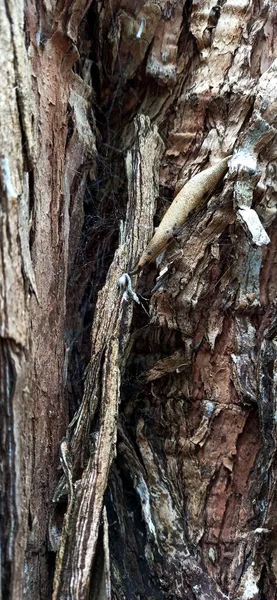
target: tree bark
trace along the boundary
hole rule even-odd
[[[211,600],[272,600],[276,597],[277,561],[276,528],[276,230],[276,146],[277,62],[274,41],[274,2],[174,2],[162,0],[132,3],[71,0],[38,3],[7,0],[0,5],[0,46],[3,63],[3,85],[0,93],[1,185],[0,367],[1,371],[1,598],[8,600],[164,599]],[[205,191],[198,206],[176,230],[164,253],[139,274],[131,275],[131,289],[126,274],[133,270],[174,197],[193,176],[230,154],[227,172],[215,188]]]

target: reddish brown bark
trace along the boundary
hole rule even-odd
[[[0,9],[0,40],[4,82],[0,93],[1,185],[0,363],[1,371],[1,494],[2,598],[6,600],[65,598],[157,598],[273,600],[276,594],[277,560],[275,515],[276,365],[276,59],[274,2],[138,2],[61,1],[57,3],[7,0]],[[142,302],[138,306],[126,301],[117,285],[118,275],[134,267],[174,196],[193,175],[231,153],[227,175],[201,209],[191,214],[158,265],[152,264],[131,281]],[[71,427],[66,426],[79,408]]]

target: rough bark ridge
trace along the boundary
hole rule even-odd
[[[277,63],[274,43],[275,3],[153,0],[137,2],[84,1],[39,2],[6,0],[0,8],[1,56],[5,57],[5,81],[0,93],[1,184],[1,339],[1,493],[2,599],[49,599],[52,593],[53,557],[56,552],[53,599],[172,598],[199,599],[273,600],[277,583],[276,504],[276,231],[276,151]],[[190,216],[157,266],[149,265],[141,277],[131,280],[142,303],[134,308],[117,286],[117,278],[136,264],[174,195],[194,175],[228,154],[233,154],[226,177],[205,206]],[[92,318],[91,357],[82,391],[82,367],[88,360],[88,331]],[[63,472],[57,484],[58,448],[61,439],[60,453]],[[80,406],[67,430],[68,418]]]
[[[72,12],[73,3],[40,3],[7,0],[1,4],[0,35],[3,83],[0,99],[1,179],[1,293],[1,454],[2,466],[1,513],[1,544],[2,548],[1,593],[4,599],[51,598],[51,567],[47,545],[47,530],[51,500],[55,486],[58,461],[58,445],[68,422],[63,387],[66,283],[68,274],[70,218],[74,233],[71,237],[71,248],[75,236],[79,237],[82,224],[80,208],[77,220],[74,214],[76,204],[82,206],[87,171],[95,152],[95,140],[89,120],[92,88],[70,68],[79,56],[75,45],[79,23],[88,6],[78,2],[78,11]]]

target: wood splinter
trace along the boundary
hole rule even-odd
[[[146,265],[157,257],[167,246],[184,222],[191,211],[202,206],[208,195],[209,197],[216,186],[228,170],[228,162],[232,155],[229,155],[212,166],[198,173],[187,182],[176,196],[164,216],[154,235],[148,244],[147,248],[142,254],[140,259],[134,270],[130,272],[131,275],[135,274],[142,270]]]

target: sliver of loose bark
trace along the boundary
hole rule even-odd
[[[99,294],[92,331],[92,357],[88,370],[85,391],[75,428],[76,435],[71,441],[72,464],[76,458],[72,455],[82,451],[81,446],[85,443],[92,419],[98,406],[99,413],[95,449],[91,454],[81,479],[75,482],[73,498],[69,498],[68,508],[64,520],[62,538],[57,560],[54,584],[53,600],[74,598],[74,600],[86,598],[92,578],[91,573],[98,537],[99,524],[102,513],[103,497],[107,484],[110,467],[115,454],[117,420],[121,375],[124,362],[124,354],[128,341],[133,309],[121,296],[117,282],[122,273],[129,270],[145,246],[152,225],[158,188],[159,161],[163,148],[161,140],[156,127],[152,128],[148,117],[141,116],[136,120],[137,138],[134,146],[127,156],[128,202],[125,231],[125,241],[117,250],[108,274],[106,284]]]

